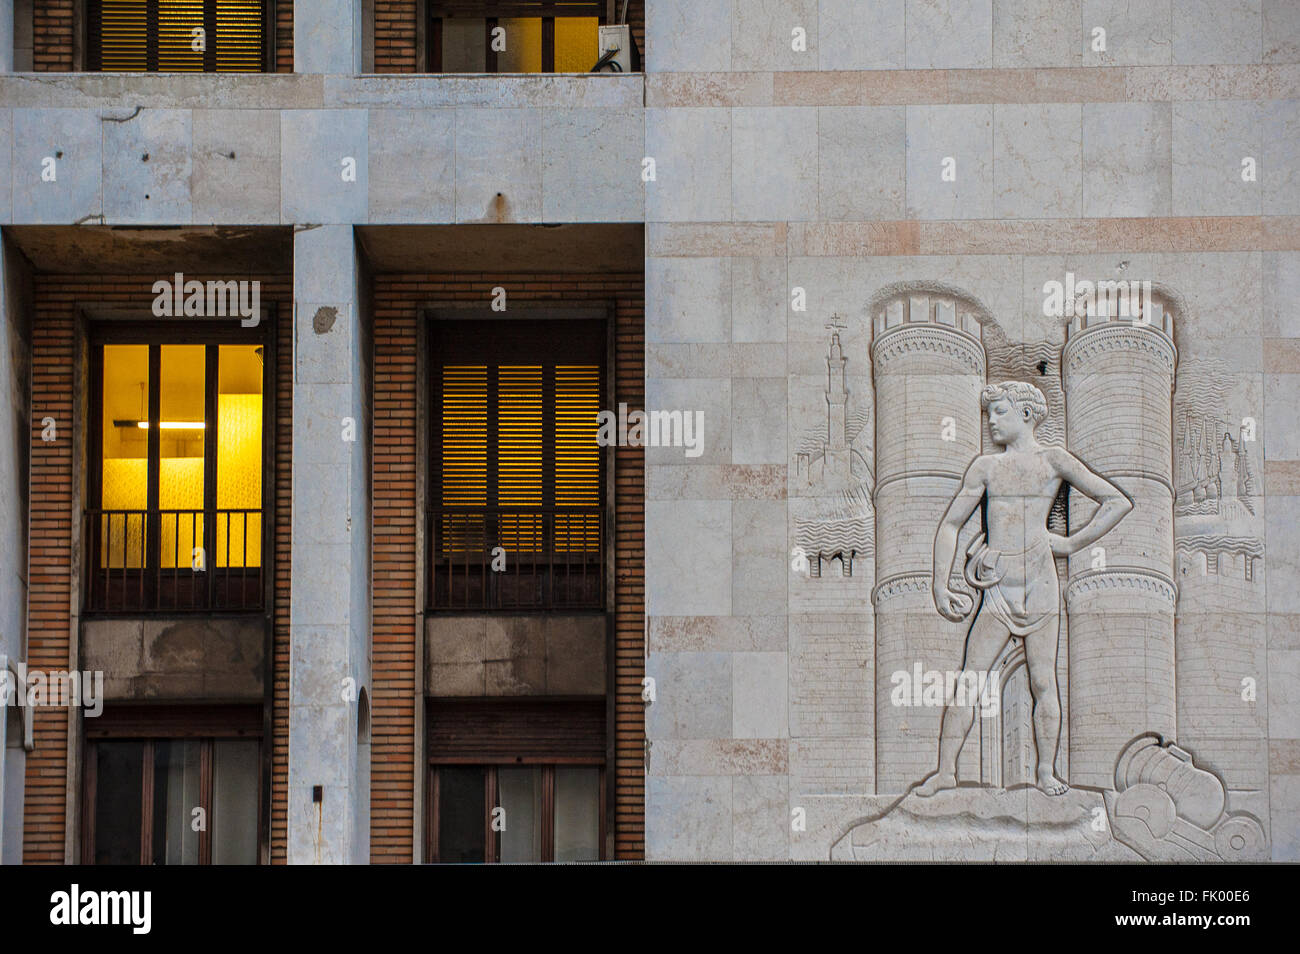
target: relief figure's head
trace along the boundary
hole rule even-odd
[[[990,425],[990,436],[995,443],[1002,446],[1012,443],[1025,432],[1032,434],[1047,414],[1047,402],[1043,393],[1035,386],[1025,382],[1009,381],[985,386],[982,390],[980,398],[981,408],[987,411]]]

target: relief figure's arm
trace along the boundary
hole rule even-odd
[[[1074,456],[1061,449],[1052,449],[1052,461],[1062,479],[1075,489],[1097,502],[1100,506],[1088,522],[1067,537],[1054,539],[1053,552],[1059,555],[1069,555],[1084,549],[1098,540],[1116,526],[1133,508],[1132,500],[1115,485],[1094,472]]]
[[[948,582],[956,554],[959,531],[980,504],[986,492],[985,466],[978,456],[968,467],[963,477],[961,486],[942,517],[935,539],[933,551],[932,590],[936,607],[943,616],[955,620],[964,617],[971,607],[969,599],[963,594],[951,592]]]

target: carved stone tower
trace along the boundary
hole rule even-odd
[[[835,331],[827,359],[827,442],[824,447],[825,475],[829,486],[840,489],[848,486],[852,480],[850,450],[847,439],[847,408],[848,392],[845,381],[845,368],[847,360],[843,355],[839,334]]]
[[[959,668],[967,622],[951,623],[935,611],[930,588],[934,534],[970,460],[980,452],[982,431],[979,395],[985,380],[985,354],[981,339],[981,320],[988,314],[962,294],[935,286],[909,286],[886,290],[872,301],[876,442],[875,529],[876,536],[875,653],[877,793],[901,792],[933,770],[942,709],[935,706],[900,706],[893,704],[893,673],[912,673],[918,663],[923,671]],[[959,552],[964,553],[970,530],[962,534]]]
[[[1150,314],[1134,319],[1099,313],[1071,319],[1062,360],[1066,401],[1068,449],[1130,496],[1135,509],[1097,545],[1070,557],[1066,603],[1069,614],[1069,697],[1064,708],[1069,720],[1069,782],[1080,785],[1112,787],[1116,760],[1130,739],[1149,730],[1173,737],[1176,723],[1175,692],[1173,481],[1172,391],[1176,364],[1172,315],[1157,301],[1148,303]],[[1087,521],[1097,504],[1079,493],[1070,493],[1069,524],[1072,529]]]

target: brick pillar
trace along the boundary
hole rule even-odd
[[[361,270],[350,226],[336,225],[297,232],[294,250],[293,494],[288,796],[289,863],[365,863],[369,858],[369,768],[368,733],[359,730],[361,692],[369,692],[371,611],[370,607],[369,380],[367,333],[361,315]],[[313,800],[318,785],[322,798]]]
[[[1176,359],[1171,316],[1158,308],[1146,323],[1103,314],[1073,319],[1063,354],[1069,451],[1130,496],[1135,508],[1095,546],[1070,557],[1066,598],[1069,615],[1069,781],[1083,786],[1112,787],[1116,760],[1130,739],[1150,730],[1172,737],[1175,729],[1174,609],[1176,593],[1173,578],[1172,390]],[[1070,493],[1069,527],[1081,526],[1097,510],[1090,498]]]
[[[943,618],[934,607],[931,592],[933,545],[937,528],[969,462],[980,452],[982,435],[980,391],[985,382],[985,356],[979,326],[967,304],[947,295],[919,293],[896,297],[874,315],[873,371],[876,415],[876,488],[875,492],[876,584],[873,596],[876,638],[876,792],[899,793],[935,769],[942,707],[894,706],[892,673],[911,672],[918,662],[924,670],[959,669],[968,621],[953,623]],[[963,533],[955,569],[959,580],[967,537]],[[951,418],[952,429],[945,435],[945,418]]]

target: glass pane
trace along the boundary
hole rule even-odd
[[[160,385],[160,476],[161,566],[188,568],[194,564],[194,548],[203,546],[205,396],[205,347],[201,345],[163,345],[161,349]]]
[[[554,59],[556,72],[589,72],[599,58],[598,28],[599,19],[595,17],[555,17],[555,54]]]
[[[498,73],[539,73],[541,69],[541,19],[533,16],[528,18],[498,18],[498,26],[505,29],[505,50],[498,51]]]
[[[101,742],[95,744],[93,750],[96,758],[95,837],[94,863],[101,865],[122,864],[139,865],[141,857],[142,771],[144,745],[140,742]]]
[[[155,743],[152,863],[156,865],[193,865],[198,863],[199,832],[193,829],[194,810],[202,806],[200,787],[200,742],[196,740],[160,740]]]
[[[500,832],[500,862],[536,862],[541,860],[541,769],[537,767],[502,767],[497,772],[498,802],[504,813],[502,820],[504,827]]]
[[[217,517],[215,567],[258,567],[260,562],[263,458],[262,432],[263,422],[263,348],[252,345],[224,345],[219,348],[217,412],[217,480],[216,495]]]
[[[555,771],[555,861],[594,861],[600,858],[599,831],[599,769],[595,767],[574,767],[558,766]]]
[[[485,820],[485,792],[486,770],[479,767],[444,767],[439,769],[438,816],[438,861],[445,863],[484,862]]]
[[[101,507],[107,511],[144,511],[148,502],[148,410],[149,372],[148,345],[105,345],[103,351]],[[102,519],[101,565],[116,569],[142,567],[144,555],[144,514],[108,513]]]
[[[442,69],[447,73],[484,73],[486,68],[485,20],[481,18],[459,18],[449,17],[443,19]]]
[[[257,864],[259,745],[256,741],[236,740],[216,740],[213,744],[214,774],[211,826],[212,864]]]

